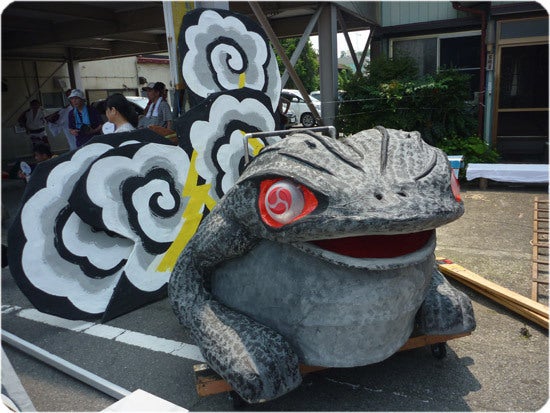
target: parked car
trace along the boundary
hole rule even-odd
[[[321,101],[321,92],[318,90],[317,90],[310,93],[310,96],[314,97],[318,100]],[[340,90],[338,90],[337,95],[338,102],[341,103],[343,102],[343,96],[345,92],[346,91]]]
[[[305,127],[312,127],[317,123],[307,104],[298,90],[290,89],[283,89],[281,95],[284,98],[291,102],[290,108],[295,114],[298,121]],[[313,97],[310,96],[311,101],[318,112],[321,117],[321,102]]]
[[[131,103],[138,116],[144,114],[144,110],[148,102],[148,98],[139,96],[125,96],[127,100]],[[103,121],[106,122],[107,120],[105,113],[106,111],[106,99],[103,99],[92,102],[91,105],[96,108],[102,117]]]
[[[313,91],[310,93],[310,97],[311,96],[315,98],[320,101],[321,101],[321,92],[319,91]]]

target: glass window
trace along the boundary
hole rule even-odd
[[[501,28],[500,39],[506,39],[527,37],[548,36],[548,19],[534,19],[530,20],[509,21],[501,23]]]
[[[440,68],[453,68],[470,75],[470,91],[473,99],[474,92],[479,91],[480,73],[480,64],[481,60],[480,51],[480,46],[481,38],[478,34],[474,36],[466,36],[450,38],[444,38],[440,39]]]
[[[41,97],[42,103],[43,108],[60,108],[64,107],[63,93],[61,92],[50,92],[48,93],[41,93]]]
[[[444,38],[440,40],[440,67],[453,68],[468,68],[470,69],[475,68],[480,69],[480,45],[481,39],[479,35],[477,36],[471,36],[448,38]]]
[[[420,75],[431,74],[435,74],[437,70],[437,37],[432,38],[415,39],[405,40],[398,40],[393,42],[393,56],[406,55],[415,59],[418,65]]]

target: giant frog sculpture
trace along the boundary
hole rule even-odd
[[[474,330],[475,324],[471,304],[467,296],[453,288],[434,267],[435,228],[459,218],[464,208],[445,153],[424,143],[419,134],[378,127],[338,140],[314,134],[297,134],[265,148],[249,165],[232,188],[206,218],[180,256],[169,282],[169,295],[175,312],[182,324],[190,329],[208,363],[249,403],[274,399],[300,385],[299,363],[331,367],[359,366],[378,362],[392,355],[407,341],[413,330],[425,334],[452,334]]]

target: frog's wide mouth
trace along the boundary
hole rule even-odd
[[[394,268],[408,266],[424,260],[435,250],[435,230],[428,230],[420,232],[390,235],[370,235],[310,241],[305,243],[296,243],[294,246],[307,253],[337,264],[353,267],[364,268]]]
[[[430,239],[434,231],[430,230],[414,233],[391,235],[372,235],[320,240],[309,242],[324,250],[336,253],[337,254],[355,258],[394,258],[400,256],[409,254],[422,248]]]

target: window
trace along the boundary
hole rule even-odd
[[[426,38],[422,39],[398,40],[393,42],[393,53],[395,56],[406,55],[415,59],[418,65],[420,74],[422,75],[429,74],[435,74],[437,69],[437,38]]]
[[[465,36],[461,37],[445,38],[440,39],[440,59],[439,68],[453,68],[470,75],[470,91],[472,95],[479,90],[481,53],[480,46],[480,36]]]
[[[548,18],[544,19],[539,19],[517,20],[501,22],[500,31],[500,39],[506,39],[530,37],[544,37],[548,36]]]
[[[425,37],[394,39],[391,42],[391,56],[407,55],[415,59],[418,65],[420,75],[435,74],[439,69],[448,68],[453,68],[471,75],[470,84],[470,89],[472,98],[479,88],[480,72],[480,45],[481,39],[479,31],[473,32],[464,32],[451,35],[445,34],[436,35],[429,37]]]
[[[41,93],[42,106],[44,109],[53,108],[62,108],[65,106],[63,92],[53,92],[45,93]]]

